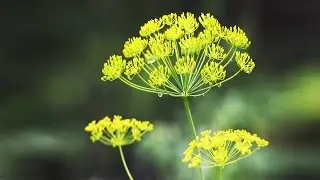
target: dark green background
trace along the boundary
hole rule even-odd
[[[198,15],[202,12],[214,14],[223,25],[232,26],[237,25],[243,28],[252,42],[249,50],[256,63],[256,68],[251,75],[241,74],[221,88],[216,88],[203,97],[190,99],[197,130],[212,129],[243,128],[256,133],[270,141],[270,145],[247,159],[225,168],[224,173],[225,180],[267,180],[320,179],[319,137],[320,133],[320,1],[316,0],[293,1],[289,0],[149,0],[97,0],[15,1],[0,2],[0,24],[0,64],[1,95],[0,106],[0,179],[9,180],[111,180],[127,179],[117,149],[90,142],[89,137],[84,131],[84,127],[92,120],[115,114],[149,120],[155,124],[155,131],[145,136],[145,140],[124,149],[132,173],[137,180],[172,180],[197,179],[197,170],[189,169],[180,162],[182,153],[191,137],[189,133],[181,99],[166,97],[140,92],[126,86],[118,81],[107,83],[100,81],[101,69],[104,62],[110,55],[121,52],[127,38],[137,35],[140,26],[148,20],[172,12],[180,13],[188,11]],[[209,180],[217,176],[214,170],[206,171]]]

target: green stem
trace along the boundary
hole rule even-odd
[[[189,124],[191,130],[195,140],[197,136],[196,131],[193,120],[189,104],[187,97],[188,96],[185,96],[181,98],[183,98],[184,105],[186,112],[187,117]],[[200,171],[201,180],[204,180],[204,176],[203,171],[201,166],[201,164],[199,169]],[[200,152],[198,148],[198,152],[200,155]]]
[[[130,180],[133,180],[133,178],[127,166],[126,161],[124,157],[123,150],[122,152],[122,148],[123,147],[119,146],[120,156],[121,154],[121,159],[122,161],[127,174]]]
[[[220,167],[219,168],[219,180],[222,180],[222,169],[224,168]]]
[[[196,133],[196,130],[194,124],[191,112],[189,104],[187,97],[182,97],[183,99],[184,105],[186,112],[186,113],[190,127],[191,132],[192,131],[194,138],[195,140],[197,135]]]

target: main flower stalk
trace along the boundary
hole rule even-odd
[[[193,135],[193,138],[196,139],[197,135],[195,127],[192,116],[189,104],[188,99],[187,97],[182,97],[187,117],[189,123],[190,129]],[[204,176],[202,167],[200,166],[199,168],[200,172],[201,180],[204,180]],[[200,151],[198,148],[198,153],[200,153]]]
[[[181,98],[183,99],[183,101],[187,117],[189,123],[190,129],[193,135],[193,138],[196,138],[197,135],[195,127],[192,116],[188,100],[188,98],[186,97]]]

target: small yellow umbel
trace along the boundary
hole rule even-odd
[[[123,164],[128,176],[130,180],[134,180],[132,176],[127,165],[123,152],[122,147],[133,143],[136,141],[141,141],[141,138],[145,133],[153,130],[153,125],[147,121],[139,121],[134,118],[130,119],[122,119],[122,116],[115,115],[112,119],[107,116],[99,121],[94,120],[85,127],[85,131],[89,132],[91,134],[90,139],[94,142],[100,142],[107,145],[114,147],[118,147]]]

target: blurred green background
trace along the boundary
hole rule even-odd
[[[173,12],[179,13],[188,11],[198,15],[202,12],[209,12],[215,15],[222,24],[229,26],[237,25],[243,28],[252,42],[250,52],[256,63],[256,68],[250,76],[242,74],[220,88],[215,88],[205,96],[191,99],[191,106],[197,130],[212,129],[243,128],[256,133],[270,141],[270,145],[249,158],[227,167],[224,171],[225,180],[264,180],[268,179],[279,180],[313,180],[320,179],[320,141],[320,16],[320,1],[316,0],[293,1],[287,0],[175,0],[126,0],[102,0],[10,1],[1,1],[0,59],[2,69],[0,73],[1,85],[0,118],[0,179],[7,180],[123,180],[128,179],[122,166],[118,150],[98,144],[92,144],[83,128],[92,120],[116,114],[150,120],[155,124],[155,131],[145,136],[144,140],[124,149],[130,168],[136,180],[196,180],[198,171],[181,163],[181,155],[191,138],[181,99],[150,94],[131,89],[118,81],[107,83],[100,81],[102,64],[113,53],[121,53],[124,42],[130,37],[137,35],[140,26],[149,19]],[[213,179],[216,175],[214,170],[206,170],[207,179]]]

